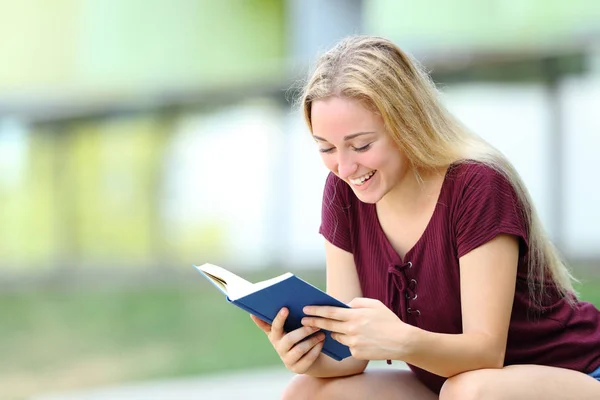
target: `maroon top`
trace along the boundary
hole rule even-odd
[[[378,221],[375,205],[360,202],[349,186],[332,173],[328,176],[324,192],[320,232],[328,241],[354,255],[363,296],[380,300],[405,322],[431,332],[454,334],[462,333],[459,273],[459,258],[502,233],[516,236],[521,243],[515,296],[509,328],[505,364],[535,364],[562,367],[589,373],[600,366],[600,313],[591,303],[579,302],[573,308],[550,287],[548,291],[551,295],[544,308],[537,313],[529,308],[529,295],[527,282],[528,248],[527,226],[519,211],[520,204],[510,183],[499,173],[481,163],[461,163],[451,167],[446,174],[433,215],[422,236],[402,260],[387,239]],[[408,366],[426,386],[438,394],[446,379],[414,366]]]

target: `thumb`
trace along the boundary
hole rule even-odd
[[[251,318],[258,327],[263,331],[268,334],[269,333],[271,329],[271,325],[255,316],[251,314],[250,313]]]
[[[371,298],[357,297],[359,298],[354,298],[348,305],[352,308],[371,308],[375,307],[378,302],[378,300],[370,299]]]

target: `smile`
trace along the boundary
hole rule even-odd
[[[359,186],[363,184],[367,181],[374,175],[376,171],[372,171],[358,178],[354,179],[350,179],[350,182],[355,185]]]

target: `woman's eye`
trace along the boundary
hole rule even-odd
[[[354,151],[359,152],[363,152],[369,149],[371,145],[371,143],[368,144],[364,146],[358,148],[354,147]]]
[[[320,147],[319,152],[324,153],[331,153],[334,149],[334,147],[330,147],[332,148],[327,148],[325,149],[321,148]]]

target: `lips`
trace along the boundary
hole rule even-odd
[[[354,179],[349,179],[352,184],[359,186],[363,184],[370,179],[374,175],[376,171],[374,170],[358,178]]]

